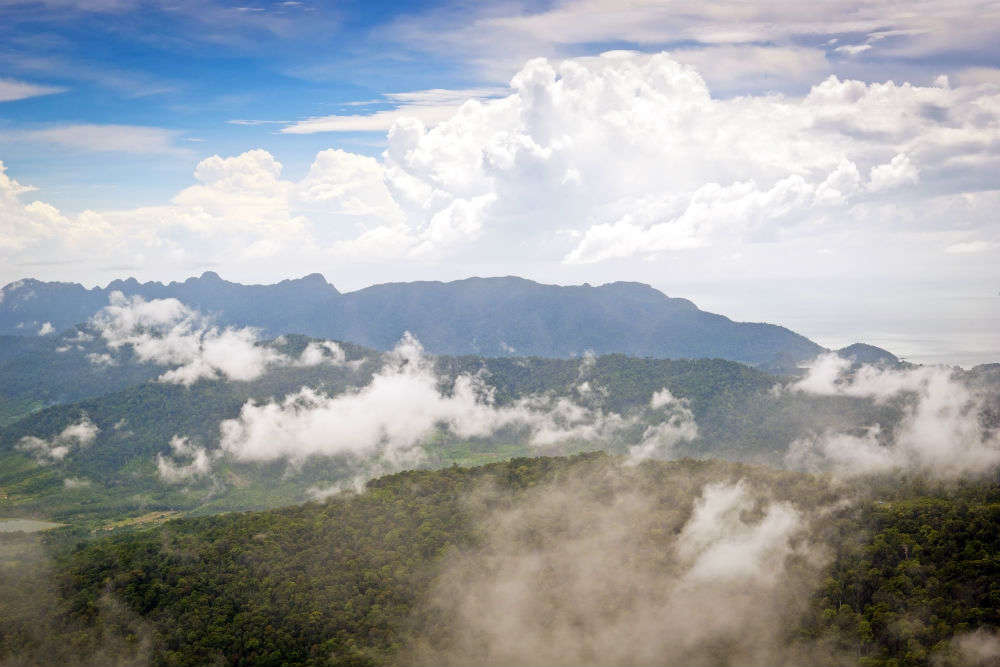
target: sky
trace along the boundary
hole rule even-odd
[[[343,292],[382,282],[512,274],[559,285],[637,280],[735,319],[781,323],[831,348],[863,340],[918,362],[972,365],[1000,358],[1000,3],[951,0],[798,2],[569,0],[546,2],[220,2],[213,0],[0,0],[0,284],[26,277],[98,285],[120,277],[175,281],[210,269],[240,282],[268,282],[318,271]]]

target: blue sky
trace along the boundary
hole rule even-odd
[[[260,146],[280,153],[289,169],[305,170],[316,150],[331,143],[327,138],[280,136],[274,124],[247,126],[228,122],[246,118],[272,121],[387,108],[380,93],[434,87],[459,87],[470,75],[439,57],[416,57],[403,47],[387,51],[378,48],[371,36],[399,10],[396,2],[325,3],[191,4],[171,9],[152,3],[1,3],[0,48],[3,77],[59,92],[5,102],[0,109],[5,164],[26,181],[49,192],[51,201],[68,209],[142,204],[167,197],[190,180],[191,169],[201,155],[233,153]],[[163,130],[128,151],[113,151],[114,158],[94,165],[91,149],[20,139],[18,133],[73,124],[114,124]],[[385,132],[337,137],[336,143],[360,152],[377,153]],[[406,11],[421,11],[416,3]]]
[[[269,281],[319,270],[344,290],[384,281],[512,274],[558,283],[635,279],[741,319],[780,321],[833,346],[863,338],[918,358],[971,363],[1000,357],[999,265],[1000,259],[1000,8],[996,2],[836,0],[816,6],[790,0],[753,3],[572,0],[545,2],[256,2],[0,0],[0,283],[27,276],[97,284],[117,277],[168,280],[211,269],[242,281]],[[930,334],[920,329],[927,311],[941,314]]]

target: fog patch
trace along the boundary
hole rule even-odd
[[[629,448],[628,459],[631,464],[650,459],[667,459],[673,455],[675,446],[682,442],[694,440],[698,435],[698,429],[688,400],[674,397],[669,389],[665,388],[653,394],[650,401],[650,410],[661,414],[661,421],[646,428],[643,433],[641,442]]]
[[[934,656],[932,663],[937,667],[996,667],[1000,662],[1000,635],[995,631],[981,629],[973,632],[959,634],[953,637],[945,650]]]
[[[809,536],[816,511],[772,499],[767,490],[745,481],[721,481],[685,488],[683,481],[673,487],[642,491],[614,476],[641,474],[641,466],[602,476],[588,475],[528,489],[520,498],[497,506],[496,493],[484,493],[477,521],[483,532],[477,544],[446,556],[423,612],[433,626],[417,635],[406,660],[427,665],[640,665],[807,664],[814,648],[798,644],[789,632],[804,611],[826,557]]]
[[[71,665],[75,667],[137,667],[148,665],[152,639],[149,624],[107,592],[89,604],[90,617],[84,621],[60,589],[63,584],[60,568],[56,566],[40,535],[12,534],[0,538],[0,617],[4,620],[0,632],[0,665],[14,667],[53,665]]]
[[[188,438],[175,435],[171,438],[170,445],[172,454],[169,458],[160,453],[156,455],[157,470],[160,477],[167,483],[181,483],[193,478],[208,475],[211,469],[213,457],[205,448],[193,445]]]
[[[347,492],[360,493],[364,491],[366,482],[374,476],[370,474],[357,474],[351,477],[325,486],[321,485],[316,485],[306,489],[306,494],[310,499],[318,502],[322,502],[331,497]]]
[[[115,366],[118,362],[109,353],[87,353],[87,360],[93,365]]]
[[[902,407],[902,419],[891,429],[876,424],[863,428],[846,428],[841,431],[829,431],[793,441],[786,456],[786,463],[796,468],[813,471],[828,470],[847,475],[889,471],[898,469],[925,470],[940,476],[951,477],[985,472],[1000,464],[1000,435],[984,421],[983,416],[989,397],[985,390],[976,390],[961,381],[955,369],[933,366],[895,368],[867,365],[857,367],[833,354],[822,355],[813,363],[805,377],[791,386],[791,390],[821,395],[869,398],[880,404],[894,403]]]
[[[45,439],[34,436],[24,436],[18,441],[16,448],[31,455],[38,464],[48,464],[63,460],[72,450],[89,446],[95,441],[100,429],[84,415],[78,422],[68,425],[58,434],[50,439]]]
[[[299,356],[293,363],[294,365],[308,367],[328,363],[339,365],[346,363],[346,354],[338,343],[331,341],[310,341]]]

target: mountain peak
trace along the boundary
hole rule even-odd
[[[205,271],[200,275],[200,280],[207,281],[216,281],[221,282],[222,280],[220,276],[214,271]]]
[[[900,359],[890,352],[882,348],[862,343],[855,343],[846,347],[836,350],[836,354],[842,358],[851,360],[855,363],[866,364],[883,364],[896,365],[900,363]]]
[[[304,284],[329,285],[328,281],[325,278],[322,274],[317,272],[313,272],[301,278],[299,282]]]

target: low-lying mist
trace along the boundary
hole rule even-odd
[[[540,453],[560,453],[565,443],[586,443],[587,448],[627,448],[630,461],[669,457],[677,443],[694,439],[699,431],[687,401],[675,397],[665,388],[655,393],[646,404],[624,415],[605,409],[586,380],[581,380],[573,397],[538,392],[501,405],[495,399],[495,390],[482,374],[462,373],[447,379],[435,370],[434,361],[408,333],[392,351],[383,355],[383,364],[366,383],[333,396],[307,386],[282,398],[244,404],[237,417],[221,422],[219,446],[212,454],[177,435],[170,443],[175,460],[161,456],[160,466],[166,480],[181,481],[186,475],[207,474],[211,460],[226,455],[239,462],[264,462],[284,459],[299,467],[312,457],[340,457],[346,468],[357,470],[360,479],[423,464],[429,439],[437,432],[461,439],[493,437],[503,431]],[[579,363],[582,378],[594,360],[587,356]]]
[[[960,377],[961,370],[938,366],[891,368],[873,365],[852,366],[851,361],[827,353],[814,360],[805,377],[789,386],[788,390],[824,396],[853,396],[872,400],[877,404],[895,404],[901,412],[901,418],[894,424],[844,424],[838,429],[831,429],[792,442],[785,458],[786,465],[815,472],[831,471],[839,475],[854,475],[899,470],[924,470],[937,476],[954,478],[988,472],[1000,464],[1000,425],[990,420],[990,410],[1000,394],[997,387],[977,387]]]
[[[88,354],[89,361],[96,365],[114,365],[118,362],[111,353],[128,347],[138,362],[170,367],[158,379],[162,382],[189,386],[197,381],[218,379],[244,381],[257,379],[271,368],[283,366],[314,366],[324,363],[343,364],[346,356],[337,344],[329,341],[311,342],[298,357],[289,357],[270,345],[262,344],[257,330],[251,327],[218,327],[211,324],[213,319],[173,298],[147,300],[140,296],[126,297],[120,292],[111,292],[109,304],[91,318],[88,325],[107,346],[109,352]]]
[[[829,556],[825,518],[844,505],[841,497],[820,485],[767,486],[741,477],[717,477],[692,468],[690,476],[658,474],[641,466],[598,467],[506,498],[495,490],[485,488],[467,500],[480,532],[477,544],[446,555],[420,615],[427,620],[403,661],[431,665],[772,665],[835,664],[841,660],[819,644],[802,640],[794,634]]]

